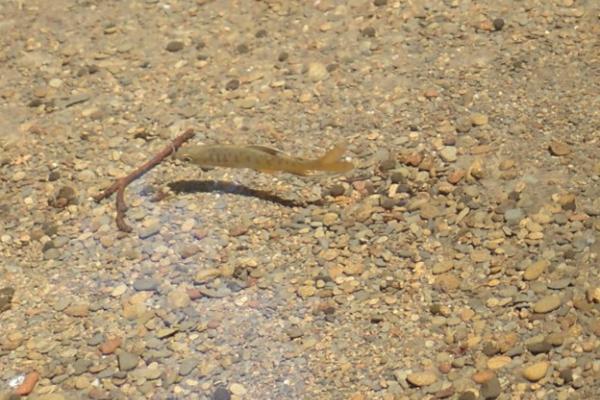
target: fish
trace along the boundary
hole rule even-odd
[[[241,145],[223,144],[201,145],[191,145],[180,148],[175,154],[175,158],[184,161],[203,167],[246,168],[265,173],[283,172],[301,176],[308,176],[315,171],[338,174],[351,171],[355,166],[349,161],[341,160],[347,148],[347,142],[340,142],[320,157],[316,159],[308,159],[292,157],[278,150],[269,147],[258,145]]]

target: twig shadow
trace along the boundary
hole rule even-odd
[[[322,201],[299,201],[283,198],[275,194],[262,190],[253,189],[241,184],[232,182],[216,180],[181,180],[168,183],[168,185],[174,193],[212,193],[212,192],[233,194],[243,196],[256,198],[281,205],[285,207],[303,207],[314,204],[319,205]]]

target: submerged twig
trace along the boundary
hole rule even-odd
[[[175,138],[173,141],[154,156],[131,173],[123,177],[116,179],[113,184],[98,195],[94,196],[94,201],[99,202],[117,192],[116,197],[116,223],[119,230],[130,233],[132,229],[124,220],[127,207],[124,196],[125,189],[129,184],[143,175],[171,154],[175,152],[182,144],[194,136],[193,128],[190,128]]]

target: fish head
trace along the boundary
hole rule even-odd
[[[181,161],[189,162],[193,161],[193,149],[189,148],[181,148],[175,153],[174,158]]]

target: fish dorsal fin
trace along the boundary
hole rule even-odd
[[[250,145],[246,146],[246,147],[264,152],[268,154],[276,156],[280,155],[284,155],[284,153],[278,150],[269,147],[258,145]]]

